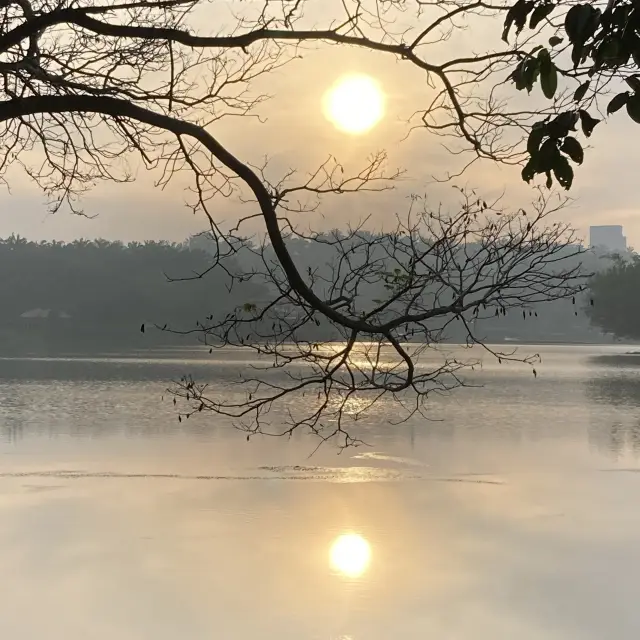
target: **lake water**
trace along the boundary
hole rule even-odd
[[[475,386],[432,401],[429,420],[417,417],[397,427],[388,423],[398,412],[391,403],[382,403],[361,430],[369,446],[340,453],[327,445],[308,458],[317,443],[301,433],[290,439],[246,438],[219,417],[202,414],[178,425],[170,398],[161,399],[168,382],[186,372],[215,381],[235,376],[247,357],[241,352],[166,352],[155,356],[84,359],[0,360],[0,638],[10,640],[254,640],[311,640],[472,639],[477,640],[638,639],[640,624],[640,358],[624,354],[626,347],[523,347],[542,356],[536,379],[528,367],[487,362],[468,378]],[[337,561],[334,544],[344,534],[353,543]]]

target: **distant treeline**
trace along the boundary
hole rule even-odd
[[[153,330],[155,324],[181,330],[192,329],[209,315],[220,316],[247,302],[261,301],[269,295],[264,285],[253,282],[236,283],[230,292],[228,274],[217,268],[202,278],[192,278],[212,265],[212,244],[204,237],[193,238],[183,243],[151,242],[126,244],[101,240],[70,242],[30,242],[20,237],[12,236],[0,241],[0,354],[94,351],[168,344],[197,344],[198,335],[184,336]],[[542,305],[530,314],[513,313],[481,322],[477,328],[479,335],[490,340],[585,342],[602,340],[602,334],[592,327],[581,306],[563,301]],[[324,244],[292,239],[288,244],[302,274],[309,269],[322,269],[332,261],[331,250]],[[586,270],[598,271],[610,263],[587,252],[583,257]],[[336,338],[329,326],[322,323],[305,338],[319,340]],[[250,270],[256,254],[242,250],[235,259],[241,270]],[[450,339],[456,342],[464,337],[452,327]],[[381,292],[370,290],[364,295],[374,300]],[[143,322],[148,329],[143,333],[139,330]]]
[[[640,255],[633,254],[625,259],[615,260],[609,268],[596,274],[590,283],[591,293],[594,299],[594,306],[589,309],[589,314],[592,324],[604,331],[626,340],[640,340],[640,324],[638,320],[640,316]]]
[[[575,300],[562,300],[535,305],[526,311],[515,309],[503,315],[473,322],[474,318],[470,316],[476,337],[496,342],[508,341],[521,342],[593,343],[612,340],[590,321],[590,295],[586,293]],[[338,252],[335,246],[335,239],[342,236],[340,230],[334,230],[314,241],[298,238],[289,238],[287,242],[289,250],[301,274],[314,273],[316,277],[316,291],[322,296],[331,296],[327,284],[335,281]],[[598,273],[606,270],[617,262],[611,257],[591,250],[579,252],[577,247],[568,246],[566,250],[566,267],[581,265],[584,274]],[[354,267],[364,260],[370,261],[390,253],[377,240],[381,237],[367,232],[359,232],[358,239],[371,242],[366,251],[356,252],[350,256],[349,265]],[[361,308],[365,308],[379,298],[385,298],[388,292],[379,284],[364,285],[359,288]],[[466,332],[462,323],[450,323],[445,332],[450,342],[461,342],[466,340]],[[205,234],[190,239],[190,245],[214,254],[216,245]],[[323,339],[339,337],[326,322],[322,322],[319,328],[312,330],[317,334],[303,336],[309,339]],[[238,257],[242,264],[261,268],[253,263],[256,255],[240,251]],[[275,263],[276,258],[267,246],[266,257]],[[341,244],[342,250],[349,246],[349,240],[345,239]],[[344,278],[348,271],[343,270],[340,277]],[[392,269],[394,265],[388,263],[387,268]]]
[[[13,236],[0,241],[0,353],[23,352],[71,351],[117,347],[140,346],[181,341],[178,336],[151,330],[154,323],[187,330],[211,313],[231,309],[256,294],[254,285],[245,282],[228,292],[228,277],[220,270],[203,278],[177,281],[205,271],[211,265],[211,256],[202,250],[192,249],[187,245],[162,242],[128,243],[78,240],[70,243],[52,242],[31,242],[19,237]],[[144,323],[151,329],[142,334],[139,327]],[[195,343],[196,337],[181,339]]]

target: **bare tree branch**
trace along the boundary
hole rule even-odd
[[[200,19],[207,6],[200,0],[6,0],[0,3],[0,178],[15,164],[21,167],[49,197],[54,212],[66,205],[79,214],[82,193],[101,181],[132,181],[128,160],[133,154],[161,174],[156,186],[163,189],[179,174],[191,178],[190,207],[206,216],[213,250],[211,268],[192,276],[199,279],[215,268],[224,271],[230,283],[251,282],[261,285],[264,299],[250,301],[230,315],[200,319],[195,329],[169,329],[196,334],[210,347],[231,346],[253,349],[261,364],[237,382],[246,396],[233,400],[186,377],[174,390],[186,401],[180,417],[204,410],[235,417],[249,433],[287,434],[304,427],[323,439],[340,436],[344,446],[358,443],[346,425],[374,409],[381,395],[391,394],[408,415],[424,411],[428,397],[463,385],[464,362],[431,354],[451,333],[488,350],[479,329],[483,317],[517,308],[526,315],[537,304],[574,296],[584,286],[571,229],[546,222],[561,206],[540,195],[531,213],[510,213],[465,191],[458,210],[449,214],[415,197],[392,231],[371,234],[362,224],[335,233],[302,231],[294,216],[322,209],[330,198],[391,189],[404,173],[387,168],[385,153],[376,154],[350,174],[334,156],[303,178],[293,169],[273,178],[268,164],[254,167],[234,154],[215,133],[222,118],[256,116],[267,95],[253,93],[255,80],[297,59],[299,51],[316,46],[354,47],[393,57],[421,73],[432,90],[430,101],[416,112],[414,122],[442,141],[452,154],[469,154],[468,164],[481,159],[516,165],[526,156],[525,140],[533,121],[560,113],[570,99],[560,93],[543,111],[511,105],[505,84],[514,66],[532,58],[536,34],[478,52],[475,37],[452,47],[450,40],[465,30],[504,17],[509,4],[454,0],[343,0],[337,13],[317,19],[304,16],[314,9],[312,0],[283,0],[238,4],[235,22],[228,28]],[[223,230],[211,203],[234,195],[247,209],[230,229]],[[250,243],[240,229],[249,220],[261,220],[267,234]],[[300,245],[319,260],[308,264],[291,248]],[[273,429],[264,422],[271,409],[279,416]],[[504,361],[518,355],[494,351]],[[290,400],[305,397],[296,409]]]

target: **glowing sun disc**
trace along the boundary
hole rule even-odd
[[[366,75],[350,75],[340,79],[328,90],[324,97],[324,110],[325,116],[338,129],[351,134],[360,134],[370,130],[381,120],[384,114],[384,95],[378,83],[372,78]]]
[[[366,539],[360,535],[351,533],[340,535],[334,542],[330,551],[330,562],[333,569],[342,574],[353,578],[361,576],[365,571],[369,565],[371,554],[370,546]]]

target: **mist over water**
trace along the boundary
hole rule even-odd
[[[397,409],[386,399],[359,433],[369,446],[342,452],[326,445],[309,457],[317,443],[302,433],[289,438],[246,438],[218,417],[204,415],[178,424],[169,396],[162,397],[168,381],[188,371],[222,385],[248,357],[238,350],[209,354],[176,350],[130,357],[0,360],[0,568],[3,576],[0,606],[0,637],[16,639],[135,638],[301,638],[385,640],[389,638],[636,638],[640,625],[637,607],[640,521],[636,497],[640,487],[640,361],[623,347],[542,347],[537,379],[528,367],[487,362],[467,378],[476,385],[433,400],[429,415],[390,427]]]

